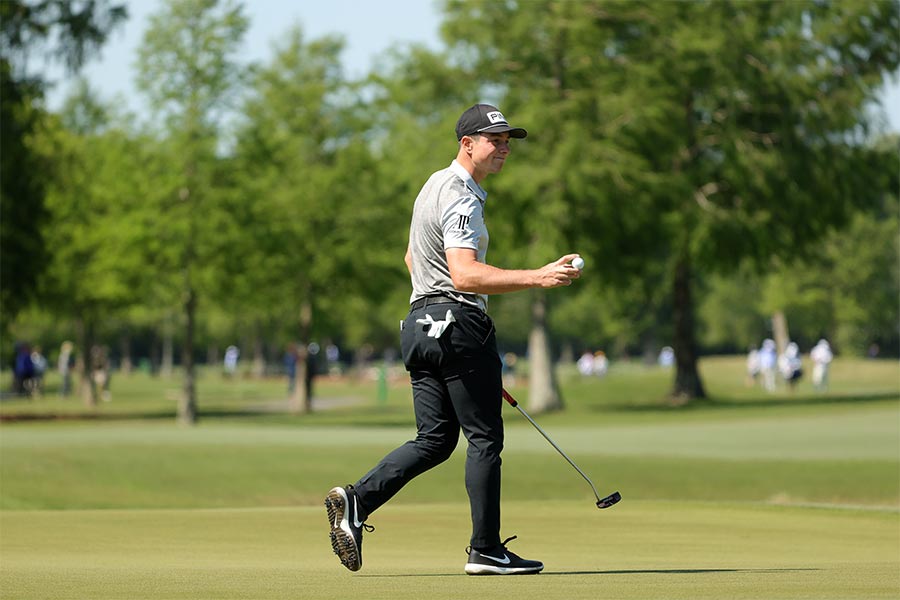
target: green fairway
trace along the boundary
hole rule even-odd
[[[355,479],[392,448],[409,439],[413,431],[394,427],[295,427],[214,422],[189,431],[159,422],[22,424],[5,428],[0,437],[0,509],[278,507],[320,502],[323,489]],[[556,440],[601,485],[616,485],[631,499],[675,499],[857,505],[896,508],[900,502],[897,449],[900,444],[900,409],[893,401],[847,405],[839,404],[809,408],[793,416],[745,417],[737,411],[715,411],[715,416],[682,418],[677,412],[656,419],[653,424],[579,425],[556,423],[547,426]],[[509,409],[504,465],[505,494],[508,499],[557,499],[564,494],[590,498],[590,489],[527,423]],[[465,501],[465,492],[461,483],[464,453],[461,445],[449,462],[409,485],[397,502]]]
[[[323,508],[317,506],[286,509],[216,510],[5,511],[2,515],[3,597],[26,599],[78,598],[105,599],[216,598],[386,598],[393,599],[507,597],[554,599],[635,598],[896,598],[900,588],[897,566],[898,516],[896,512],[773,507],[736,504],[628,501],[601,513],[588,502],[557,499],[551,502],[509,502],[504,508],[507,535],[518,534],[510,549],[544,560],[547,569],[539,576],[511,578],[472,578],[463,574],[469,515],[465,504],[389,505],[372,517],[378,531],[366,536],[363,569],[355,575],[343,569],[331,553]]]
[[[625,365],[605,379],[566,379],[567,410],[538,416],[539,422],[593,479],[601,494],[622,491],[622,503],[599,512],[589,486],[513,408],[504,407],[507,432],[503,462],[504,536],[519,535],[510,550],[546,562],[546,572],[534,578],[471,578],[462,574],[470,526],[463,477],[465,453],[462,443],[449,461],[413,481],[369,520],[378,530],[366,536],[363,571],[349,574],[331,552],[322,500],[328,488],[354,481],[390,450],[415,435],[407,387],[398,382],[384,403],[376,402],[371,381],[323,381],[319,387],[323,410],[297,418],[278,409],[281,382],[205,379],[215,397],[197,428],[179,427],[165,415],[169,382],[136,377],[131,388],[123,378],[115,400],[88,414],[74,402],[52,398],[4,403],[2,415],[15,417],[0,426],[0,598],[132,599],[321,598],[453,598],[516,595],[523,599],[620,598],[895,598],[900,596],[900,420],[895,362],[857,362],[854,369],[839,370],[830,394],[764,394],[742,386],[739,358],[708,361],[713,400],[676,410],[658,401],[669,374],[659,369]],[[514,391],[526,403],[525,390]]]

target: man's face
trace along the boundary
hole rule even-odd
[[[510,152],[509,133],[483,133],[472,138],[471,158],[476,170],[484,174],[496,173],[501,170],[506,159]]]

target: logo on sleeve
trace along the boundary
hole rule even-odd
[[[466,215],[459,215],[457,220],[456,229],[459,231],[466,231],[469,225],[470,217]]]

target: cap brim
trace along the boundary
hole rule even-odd
[[[509,125],[501,124],[497,124],[479,130],[478,133],[501,133],[508,132],[511,138],[521,139],[527,137],[527,131],[522,128],[510,127]]]

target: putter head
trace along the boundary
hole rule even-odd
[[[598,501],[596,504],[599,509],[602,509],[610,507],[617,503],[621,500],[621,496],[618,491]]]

